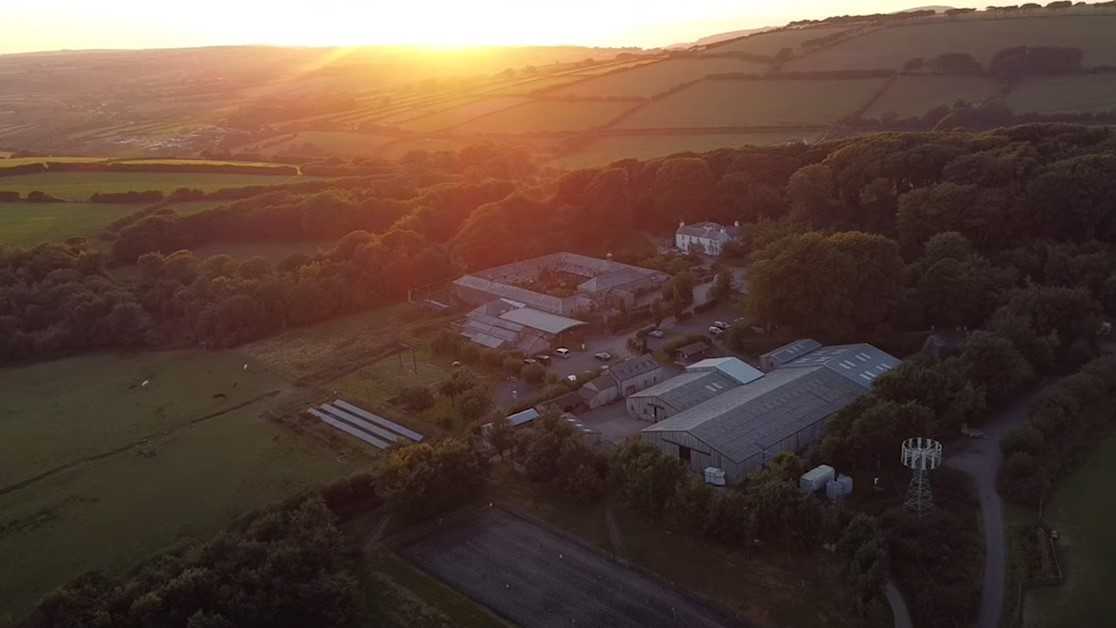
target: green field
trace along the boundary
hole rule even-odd
[[[540,101],[509,109],[475,119],[455,128],[457,133],[498,134],[562,132],[574,132],[605,125],[627,110],[631,109],[636,103],[622,101]]]
[[[30,157],[28,158],[14,158],[0,159],[0,169],[32,164],[49,162],[64,163],[95,163],[107,160],[101,157]]]
[[[1060,484],[1044,515],[1060,533],[1059,556],[1066,578],[1062,587],[1037,589],[1027,592],[1024,626],[1028,628],[1059,628],[1065,626],[1107,626],[1116,615],[1116,598],[1109,594],[1110,584],[1116,580],[1116,537],[1111,533],[1116,526],[1116,503],[1111,498],[1111,479],[1116,473],[1116,437],[1109,436],[1089,457],[1087,463]]]
[[[446,151],[458,151],[466,147],[485,141],[486,139],[468,136],[427,137],[418,137],[398,139],[382,146],[376,156],[383,159],[398,159],[413,151],[427,151],[431,152]],[[543,137],[518,137],[514,138],[501,138],[502,145],[509,146],[522,145],[532,148],[546,149],[554,145],[557,140]]]
[[[900,118],[919,117],[931,109],[942,105],[951,107],[959,101],[975,104],[981,103],[1001,93],[1006,86],[994,80],[978,77],[925,75],[927,76],[901,76],[892,82],[881,97],[864,113],[862,117],[878,119],[890,112]]]
[[[824,26],[819,27],[792,29],[755,34],[742,38],[712,45],[706,50],[717,53],[736,52],[756,55],[773,56],[785,48],[796,50],[801,47],[803,42],[852,30],[849,26]]]
[[[309,437],[291,432],[264,417],[267,413],[289,414],[306,405],[312,392],[297,389],[253,362],[243,371],[244,357],[234,352],[165,352],[129,356],[93,355],[3,370],[0,379],[0,476],[0,556],[0,589],[3,593],[0,611],[21,612],[53,586],[90,568],[117,573],[157,551],[184,538],[209,533],[245,511],[273,502],[299,489],[337,477],[373,460],[354,447],[342,454]]]
[[[157,190],[169,193],[179,188],[192,188],[210,192],[225,188],[233,188],[260,185],[273,185],[313,180],[309,177],[294,177],[283,175],[226,174],[214,173],[155,173],[147,172],[127,173],[119,172],[97,173],[69,172],[47,173],[0,177],[0,190],[16,191],[25,194],[38,190],[64,200],[75,201],[86,201],[96,192],[110,193]]]
[[[853,112],[866,103],[884,83],[885,79],[786,79],[782,80],[711,80],[698,83],[638,110],[618,123],[615,128],[640,129],[707,128],[763,126],[806,126],[830,123]]]
[[[673,59],[641,66],[635,68],[607,74],[548,92],[550,96],[563,97],[567,96],[596,98],[607,97],[628,97],[649,98],[685,83],[699,79],[710,74],[735,73],[761,73],[765,66],[729,57]]]
[[[198,260],[214,255],[227,254],[237,259],[242,260],[257,256],[263,257],[270,262],[274,263],[293,253],[300,253],[312,255],[322,250],[328,251],[336,245],[336,240],[321,241],[287,242],[217,242],[195,247],[190,250]]]
[[[520,97],[494,97],[415,117],[399,123],[404,128],[419,132],[433,132],[456,126],[478,117],[527,103],[528,99]]]
[[[955,20],[890,27],[857,36],[784,65],[782,71],[828,71],[854,69],[896,69],[912,58],[921,57],[928,60],[947,52],[968,52],[984,64],[998,50],[1019,45],[1076,47],[1084,50],[1086,66],[1116,64],[1116,16],[1111,15],[1074,16]]]
[[[559,164],[565,168],[581,168],[601,166],[626,158],[649,159],[684,152],[704,152],[722,148],[750,145],[761,146],[776,145],[799,140],[812,141],[818,137],[820,130],[795,129],[795,130],[765,132],[760,130],[742,133],[706,134],[687,134],[651,133],[638,135],[604,136],[595,139],[590,143],[558,158]]]
[[[1007,103],[1010,109],[1017,114],[1032,113],[1059,113],[1104,112],[1116,110],[1116,75],[1105,74],[1082,76],[1040,78],[1028,79],[1014,86],[1007,96]]]
[[[48,242],[60,241],[77,236],[94,236],[112,221],[137,211],[141,206],[133,204],[72,203],[35,203],[17,202],[13,203],[0,203],[0,246],[22,246],[29,247]]]
[[[392,138],[387,136],[353,132],[329,131],[305,131],[271,138],[264,141],[242,147],[245,152],[256,152],[266,155],[291,154],[312,156],[367,157],[373,156],[378,148]]]

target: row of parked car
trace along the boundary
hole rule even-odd
[[[733,325],[742,323],[744,321],[743,317],[739,317],[733,321],[732,325],[722,321],[716,321],[708,328],[708,332],[715,338],[720,336]]]

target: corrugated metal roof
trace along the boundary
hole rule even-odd
[[[741,384],[747,384],[763,376],[762,372],[737,358],[729,357],[707,358],[686,367],[686,371],[693,372],[712,370],[717,370],[732,378]]]
[[[533,408],[531,408],[509,416],[507,418],[511,426],[518,426],[532,421],[536,419],[540,416],[539,412]]]
[[[652,355],[644,355],[637,358],[631,359],[611,367],[610,373],[620,382],[660,369],[662,367]]]
[[[551,334],[556,335],[575,327],[585,324],[581,321],[531,308],[530,307],[510,309],[499,316],[500,319],[516,323]]]
[[[820,343],[812,339],[800,339],[761,355],[761,359],[775,359],[780,365],[785,364],[798,357],[804,355],[821,347]]]
[[[630,397],[641,397],[656,398],[677,412],[682,412],[741,386],[737,381],[717,370],[685,373],[646,389],[635,393]]]
[[[806,368],[823,366],[863,388],[870,388],[876,378],[899,365],[901,360],[869,344],[860,344],[829,346],[818,349],[783,365],[782,368]]]
[[[816,367],[775,371],[756,381],[737,388],[644,429],[657,432],[688,432],[735,462],[740,462],[780,443],[792,435],[817,423],[849,404],[864,392],[862,388],[826,367]]]

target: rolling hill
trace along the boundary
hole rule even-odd
[[[142,58],[120,51],[0,57],[0,151],[112,156],[228,154],[242,158],[398,157],[411,150],[454,150],[480,141],[509,141],[531,146],[560,165],[600,163],[630,154],[645,157],[754,142],[768,144],[836,138],[884,129],[923,130],[944,123],[976,129],[1029,121],[1063,120],[1099,124],[1116,121],[1116,5],[1109,3],[1054,8],[966,11],[934,6],[898,14],[833,18],[755,32],[714,35],[684,50],[514,49],[449,60],[423,53],[372,49],[340,56],[337,51],[246,48],[164,51]],[[198,70],[203,63],[223,68],[216,75]],[[27,73],[30,60],[47,71]]]

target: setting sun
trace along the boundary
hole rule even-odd
[[[480,0],[464,3],[453,0],[418,0],[386,6],[382,3],[347,0],[324,0],[315,3],[197,0],[186,5],[161,5],[139,0],[106,0],[98,3],[46,0],[31,4],[0,1],[6,31],[0,52],[89,48],[143,48],[216,45],[263,44],[307,46],[416,45],[440,48],[519,45],[664,46],[727,30],[761,27],[812,15],[826,5],[820,0],[807,0],[790,7],[752,0],[712,0],[690,4],[663,0],[603,2],[581,0],[525,2],[509,0]],[[901,0],[860,0],[844,8],[850,11],[896,11],[907,7]]]

